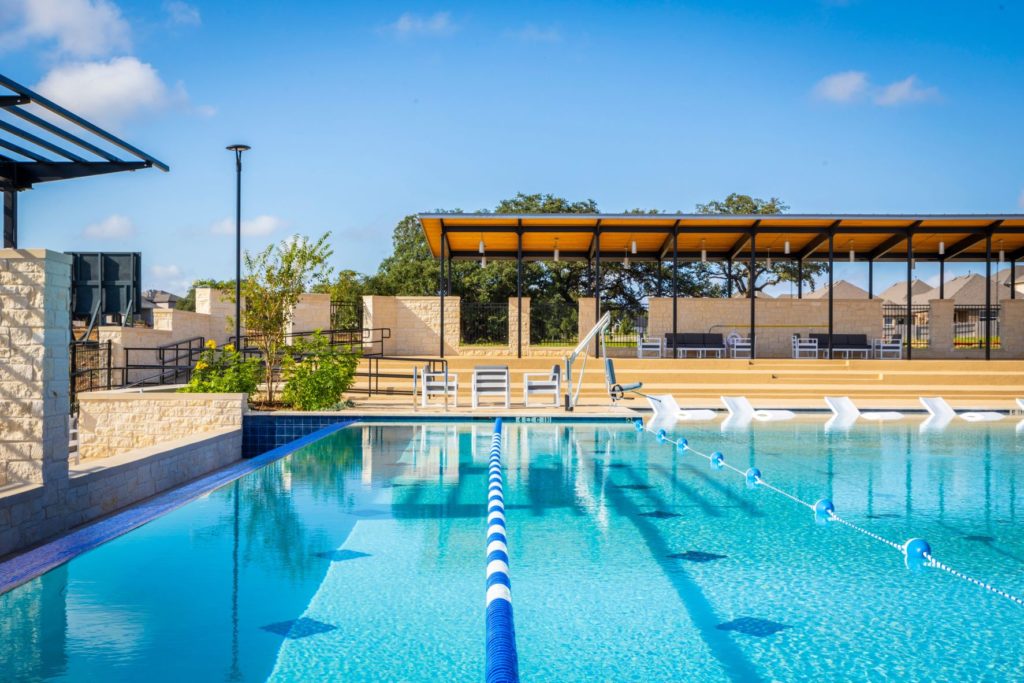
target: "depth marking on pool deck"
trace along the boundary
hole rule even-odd
[[[284,457],[308,445],[357,422],[350,420],[331,425],[260,455],[237,463],[131,506],[108,517],[81,527],[61,537],[0,563],[0,595],[80,555],[208,494],[213,491]]]

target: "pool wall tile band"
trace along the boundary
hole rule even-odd
[[[488,510],[486,540],[486,683],[519,683],[518,666],[511,596],[502,473],[502,420],[499,416],[495,422],[489,461],[487,499]]]
[[[322,428],[253,458],[247,459],[137,504],[99,521],[89,524],[50,542],[0,563],[0,595],[80,555],[166,514],[235,480],[290,454],[303,447],[354,423],[351,418]]]

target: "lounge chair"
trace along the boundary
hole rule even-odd
[[[643,386],[642,382],[637,382],[626,384],[620,384],[617,380],[612,359],[605,357],[605,372],[606,386],[613,405],[619,401],[630,397],[625,396],[626,393],[639,393],[638,390]]]
[[[791,419],[795,417],[795,412],[788,410],[760,410],[754,409],[749,400],[745,397],[730,397],[722,396],[721,400],[729,412],[731,418],[736,418],[736,421],[747,421],[750,419],[755,419],[759,421],[778,421]]]
[[[920,397],[919,400],[933,418],[938,422],[946,423],[955,417],[959,417],[969,422],[996,421],[1001,420],[1006,416],[1002,413],[991,411],[970,411],[957,414],[943,397]]]
[[[421,405],[426,407],[431,396],[442,395],[446,395],[451,396],[454,400],[454,406],[458,408],[458,374],[448,372],[446,381],[445,372],[430,371],[428,366],[423,369],[422,375],[422,390]]]
[[[717,416],[716,411],[705,409],[682,409],[671,394],[664,395],[651,395],[645,396],[653,411],[655,420],[668,419],[675,421],[703,421],[714,420]]]
[[[883,421],[898,420],[903,418],[902,413],[894,411],[861,412],[849,397],[825,397],[824,400],[832,411],[836,418],[843,422],[847,421],[852,422],[860,418],[870,421]]]
[[[487,365],[485,366],[476,366],[473,371],[472,386],[472,408],[478,408],[480,396],[498,396],[504,399],[504,408],[510,408],[510,376],[508,366]]]
[[[1022,411],[1024,411],[1024,398],[1019,398],[1015,400],[1017,404]]]
[[[561,364],[555,364],[549,373],[523,373],[523,387],[524,405],[529,406],[530,395],[549,394],[553,396],[553,405],[558,407],[561,397]]]

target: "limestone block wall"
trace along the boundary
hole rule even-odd
[[[200,336],[206,339],[213,339],[220,344],[225,342],[229,334],[233,334],[233,330],[229,331],[225,329],[216,327],[219,321],[208,315],[194,312],[171,309],[153,309],[153,329],[172,332],[175,340],[182,340]]]
[[[220,344],[226,342],[234,333],[235,304],[224,295],[220,290],[212,288],[197,288],[195,293],[196,303],[196,313],[208,315],[211,319],[209,324],[210,336]],[[244,313],[245,307],[244,297],[240,305]]]
[[[437,356],[440,351],[440,324],[441,310],[439,297],[396,297],[364,296],[364,326],[371,328],[388,327],[391,331],[391,338],[384,343],[385,354],[412,356]],[[444,297],[445,339],[445,355],[458,355],[461,319],[460,315],[461,305],[460,296]]]
[[[79,455],[83,459],[108,457],[193,435],[207,433],[226,428],[240,428],[246,404],[245,394],[193,394],[155,391],[142,393],[128,390],[83,393],[79,399]]]
[[[331,330],[331,295],[327,293],[308,293],[301,296],[299,302],[292,310],[292,319],[285,330],[288,335],[299,332],[309,332],[317,330]]]
[[[595,299],[592,297],[580,297],[578,300],[578,330],[577,339],[582,340],[583,336],[589,332],[597,322],[595,315]],[[595,341],[588,346],[588,352],[592,355],[596,354],[597,342]]]
[[[71,257],[43,249],[4,250],[0,251],[0,484],[20,484],[58,482],[67,478],[69,394],[70,291]]]

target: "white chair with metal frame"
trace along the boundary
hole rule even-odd
[[[903,351],[903,343],[901,334],[896,334],[891,336],[888,340],[882,339],[875,339],[872,344],[875,357],[879,359],[886,359],[888,355],[892,359],[902,359]]]
[[[818,358],[818,339],[805,338],[798,335],[792,335],[792,356],[794,359],[805,358]]]
[[[508,366],[486,365],[484,366],[476,366],[473,371],[471,391],[471,403],[473,408],[479,407],[479,400],[481,396],[497,396],[503,399],[505,408],[510,408],[510,374]]]
[[[527,408],[530,404],[529,399],[531,395],[538,395],[549,394],[553,396],[552,406],[559,406],[561,397],[561,378],[562,372],[560,364],[555,364],[549,372],[523,373],[523,388],[524,404]]]
[[[734,358],[752,358],[752,352],[751,341],[750,337],[742,337],[734,332],[727,337],[726,344],[728,348],[729,357]]]
[[[637,358],[644,358],[648,356],[644,355],[649,352],[656,353],[655,358],[662,358],[663,354],[663,339],[659,337],[652,338],[648,337],[641,337],[637,343]]]
[[[454,406],[458,408],[458,375],[454,373],[446,373],[442,371],[432,371],[425,367],[421,375],[422,382],[421,391],[421,406],[426,407],[431,396],[452,396]]]

